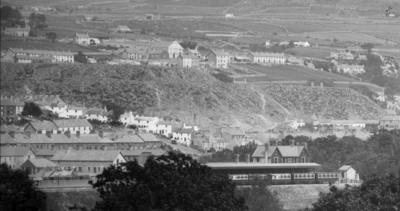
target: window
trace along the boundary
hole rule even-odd
[[[89,166],[88,168],[88,172],[92,171],[91,170]]]
[[[82,167],[79,167],[79,172],[82,172]]]
[[[274,163],[278,163],[278,158],[276,156],[274,159]]]
[[[286,163],[286,158],[284,158],[282,159],[283,163]]]
[[[305,163],[305,157],[302,157],[302,163]]]

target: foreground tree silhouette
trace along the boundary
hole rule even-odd
[[[217,211],[231,210],[236,211],[247,210],[244,198],[235,194],[235,186],[228,177],[213,174],[210,168],[200,164],[187,155],[170,153],[165,156],[161,156],[156,159],[152,158],[148,159],[144,166],[140,166],[136,161],[125,163],[118,167],[110,167],[101,174],[97,176],[97,181],[93,185],[99,192],[102,200],[96,203],[94,210],[103,210],[112,211],[127,210],[146,211],[150,210],[165,211],[171,210],[178,211],[184,211],[188,210],[195,211],[213,210]]]
[[[7,164],[3,163],[0,166],[0,211],[46,211],[46,196],[43,192],[36,189],[33,180],[30,180],[27,172],[20,170],[12,170]]]
[[[314,203],[312,209],[307,209],[304,211],[374,211],[378,210],[385,211],[396,211],[400,210],[400,178],[390,175],[383,177],[374,177],[367,180],[359,187],[353,187],[347,186],[343,189],[339,189],[335,186],[332,186],[329,193],[321,194],[318,202]]]

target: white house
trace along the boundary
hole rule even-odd
[[[308,41],[303,42],[301,41],[297,41],[299,42],[294,42],[294,45],[297,47],[310,47],[310,43],[309,45]]]
[[[230,55],[227,53],[223,51],[212,51],[207,55],[208,61],[213,62],[215,67],[220,68],[227,68],[228,64],[228,63],[230,60]]]
[[[199,127],[196,125],[188,124],[184,123],[183,126],[184,129],[192,129],[196,132],[199,131]]]
[[[178,58],[178,56],[183,54],[183,48],[177,41],[167,42],[164,41],[160,42],[155,42],[151,47],[152,50],[165,50],[168,52],[169,56],[169,58]]]
[[[347,73],[351,75],[362,74],[360,73],[365,73],[364,65],[352,65],[342,64],[338,64],[337,66],[337,70],[340,72]]]
[[[273,53],[255,52],[251,52],[246,56],[250,58],[252,62],[257,63],[270,63],[279,64],[283,64],[286,62],[286,58],[284,54],[282,53]]]
[[[141,116],[143,117],[136,116],[134,119],[134,125],[135,125],[140,129],[146,130],[147,132],[154,131],[155,131],[156,125],[159,121],[159,118],[157,117],[147,117]]]
[[[120,25],[117,27],[117,31],[126,32],[131,32],[132,30],[126,25]]]
[[[108,118],[108,114],[109,114],[106,109],[92,108],[94,109],[88,109],[85,115],[84,115],[86,119],[95,120],[97,120],[103,122],[107,122]]]
[[[87,108],[85,107],[80,106],[68,105],[66,109],[65,108],[65,113],[63,113],[59,114],[60,117],[69,118],[75,118],[84,117],[87,111]]]
[[[64,103],[52,103],[47,109],[51,110],[54,113],[59,115],[59,117],[66,117],[66,115],[67,105]],[[47,107],[46,105],[45,108]]]
[[[174,132],[173,135],[172,139],[177,141],[177,142],[185,145],[190,146],[194,131],[193,129],[187,129],[183,128],[177,132]]]
[[[284,125],[288,126],[289,128],[293,130],[297,130],[299,127],[303,127],[305,126],[305,122],[303,120],[299,120],[295,119],[296,120],[286,120],[284,123]]]
[[[359,180],[359,176],[356,172],[355,169],[348,165],[341,166],[338,170],[340,174],[340,178],[342,182],[346,183],[350,182],[355,182]]]
[[[131,111],[127,112],[126,112],[120,116],[120,120],[123,124],[128,125],[134,125],[135,123],[135,119]]]
[[[225,14],[225,17],[230,18],[235,16],[232,14]]]
[[[90,38],[88,34],[89,33],[84,34],[80,34],[76,32],[74,36],[73,37],[73,42],[77,44],[85,45],[89,45],[90,43]]]
[[[172,123],[164,121],[160,121],[156,123],[155,130],[152,132],[157,133],[163,135],[167,137],[170,137],[172,134]]]

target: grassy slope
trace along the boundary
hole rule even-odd
[[[142,112],[148,115],[177,118],[186,121],[191,121],[196,113],[196,123],[202,125],[230,123],[247,128],[254,126],[260,126],[264,129],[272,125],[272,121],[282,120],[286,116],[292,117],[304,114],[310,115],[314,112],[296,103],[304,104],[306,102],[298,101],[287,104],[289,111],[276,102],[284,103],[286,98],[278,93],[271,95],[275,87],[264,85],[241,85],[221,82],[209,74],[200,70],[152,67],[145,68],[137,66],[116,66],[69,64],[57,65],[51,64],[29,65],[3,64],[1,66],[1,87],[2,93],[24,93],[24,84],[38,94],[59,94],[69,103],[75,102],[80,103],[85,102],[87,106],[100,105],[100,102],[114,102],[129,110]],[[338,96],[334,103],[338,104],[350,95],[374,111],[371,115],[378,115],[381,111],[378,106],[355,92],[345,93],[339,89],[338,94],[343,93],[343,97]],[[324,96],[333,91],[326,89],[321,89],[312,94],[327,106],[326,110],[332,109]],[[260,91],[266,93],[266,103],[263,111]],[[311,88],[305,88],[299,87],[300,91],[312,93]],[[351,103],[346,103],[350,110],[354,110]],[[354,117],[362,114],[355,110]],[[316,115],[329,113],[324,110]]]

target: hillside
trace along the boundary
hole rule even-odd
[[[284,87],[271,85],[242,85],[221,82],[210,74],[201,70],[156,67],[130,66],[89,65],[77,64],[38,64],[32,65],[10,64],[2,63],[1,68],[1,94],[26,94],[27,89],[36,94],[59,94],[68,103],[84,103],[88,106],[101,106],[101,103],[113,102],[121,105],[126,109],[140,114],[155,115],[171,119],[177,119],[202,125],[215,124],[219,125],[228,123],[246,128],[266,129],[285,118],[305,117],[315,114],[323,117],[344,119],[348,118],[363,119],[376,118],[384,113],[382,109],[367,98],[352,90],[339,88]]]

